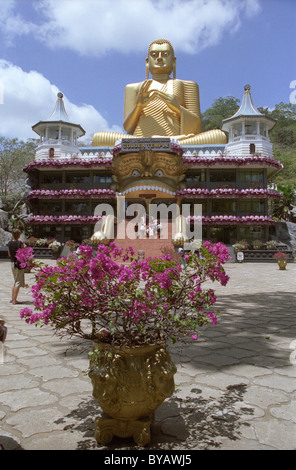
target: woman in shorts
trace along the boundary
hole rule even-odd
[[[18,249],[25,247],[24,243],[19,240],[21,233],[19,229],[14,229],[12,232],[13,239],[8,243],[8,254],[11,259],[11,264],[12,272],[14,280],[14,284],[12,288],[12,298],[10,302],[14,305],[22,303],[17,301],[18,294],[21,287],[25,287],[25,277],[24,275],[25,269],[20,269],[15,267],[15,259],[16,261],[15,255]]]

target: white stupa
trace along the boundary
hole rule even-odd
[[[269,131],[273,128],[277,121],[263,114],[262,115],[254,105],[250,91],[250,85],[245,85],[244,90],[245,90],[240,108],[238,110],[233,116],[227,119],[223,120],[222,130],[229,133],[229,140],[225,148],[225,154],[228,156],[242,156],[254,155],[273,156],[273,149],[269,137]]]
[[[31,128],[40,136],[40,143],[36,149],[35,160],[53,158],[64,158],[71,157],[80,152],[77,140],[85,134],[84,129],[78,124],[71,123],[65,109],[63,98],[63,94],[59,92],[57,95],[58,98],[54,110],[48,119],[44,121],[40,121]]]

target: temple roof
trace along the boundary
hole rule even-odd
[[[232,116],[222,121],[223,123],[222,129],[226,131],[226,126],[223,125],[230,121],[232,121],[238,118],[244,117],[251,118],[255,117],[259,117],[263,120],[268,120],[270,123],[270,129],[276,124],[276,120],[269,117],[259,112],[257,108],[255,107],[250,90],[251,86],[247,84],[243,87],[245,91],[242,100],[241,105],[237,112]]]
[[[49,118],[48,117],[47,122],[50,121],[59,121],[70,122],[67,114],[65,108],[63,100],[63,95],[60,91],[57,95],[58,98],[53,111]]]
[[[244,90],[245,90],[240,108],[238,110],[230,119],[241,116],[264,116],[258,110],[255,106],[253,102],[252,96],[250,92],[250,85],[245,85]]]
[[[64,106],[63,95],[60,91],[57,95],[58,98],[56,102],[55,107],[52,113],[47,120],[40,121],[31,128],[38,134],[47,126],[49,125],[53,128],[55,125],[67,125],[63,127],[72,127],[76,128],[77,133],[77,137],[80,137],[85,134],[85,132],[81,125],[73,123],[70,121]]]

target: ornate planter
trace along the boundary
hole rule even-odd
[[[95,437],[98,443],[105,445],[109,444],[115,435],[123,438],[132,436],[137,445],[146,446],[150,441],[150,427],[152,423],[154,412],[174,390],[174,375],[176,371],[176,367],[172,361],[169,354],[164,345],[151,345],[129,348],[115,348],[105,344],[94,343],[94,349],[98,351],[91,357],[89,374],[93,387],[93,395],[97,400],[104,413],[97,421]]]
[[[286,270],[287,260],[283,259],[284,260],[278,260],[278,265],[280,270]]]

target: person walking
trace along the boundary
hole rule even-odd
[[[143,238],[141,239],[145,238],[146,230],[146,228],[143,222],[140,227],[140,238]]]
[[[8,243],[8,254],[11,259],[11,266],[14,282],[12,289],[12,297],[10,302],[14,305],[22,303],[17,301],[18,294],[21,287],[25,287],[25,277],[24,275],[25,269],[23,269],[16,267],[16,253],[19,248],[24,248],[25,246],[23,242],[19,240],[21,233],[20,229],[14,229],[12,232],[13,239]]]
[[[183,248],[180,247],[178,250],[178,252],[181,258],[182,263],[184,267],[185,269],[187,265],[187,264],[185,260],[185,256]]]
[[[162,226],[162,224],[160,220],[158,224],[157,223],[157,228],[158,238],[161,238]]]

